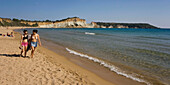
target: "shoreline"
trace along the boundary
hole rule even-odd
[[[18,48],[19,46],[20,34],[16,32],[13,33],[15,33],[15,37],[9,38],[11,37],[0,37],[3,40],[0,40],[0,43],[2,46],[0,50],[1,51],[0,55],[1,60],[0,65],[4,67],[1,67],[0,70],[0,78],[1,84],[23,84],[27,83],[32,84],[36,84],[34,83],[40,84],[38,81],[47,83],[56,84],[57,84],[57,82],[61,84],[74,84],[93,85],[115,85],[99,77],[95,74],[71,62],[67,59],[66,58],[51,51],[43,47],[38,47],[38,48],[35,55],[33,59],[18,57],[20,51]],[[15,28],[11,29],[0,29],[2,33],[4,30],[4,32],[8,31],[9,32],[13,31],[13,29],[17,29],[19,28]],[[41,74],[39,75],[46,75],[46,76],[47,77],[38,78],[37,78],[40,72]],[[27,76],[25,80],[25,78],[23,78],[23,82],[22,80],[21,82],[19,77],[24,77],[22,76]],[[47,79],[43,81],[38,79]],[[54,72],[62,72],[58,74]],[[30,53],[29,51],[27,55],[31,54]],[[9,74],[7,73],[13,73],[8,76]],[[55,79],[59,79],[56,81],[56,83],[55,82]],[[32,80],[32,78],[35,78],[35,80]],[[9,49],[7,49],[11,47],[13,48]],[[27,75],[28,73],[32,75]],[[19,73],[17,72],[21,72],[21,74]],[[48,78],[47,76],[47,74],[49,76]],[[1,70],[4,69],[5,71]],[[55,75],[56,75],[57,76],[52,76]],[[58,76],[61,75],[61,77]],[[68,77],[67,78],[67,79],[64,78]],[[12,70],[7,70],[10,69]],[[17,75],[19,76],[14,76]]]
[[[146,85],[146,83],[139,82],[126,77],[118,74],[103,66],[98,63],[92,61],[86,58],[83,58],[78,55],[72,54],[69,53],[65,48],[66,47],[61,46],[49,41],[45,40],[43,40],[43,43],[45,47],[46,48],[60,55],[62,55],[68,59],[68,60],[77,65],[85,69],[90,71],[91,72],[104,79],[117,85]],[[46,43],[48,42],[48,44],[44,44]]]
[[[65,48],[66,48],[67,47],[63,46],[64,48],[61,48],[61,46],[57,44],[53,43],[50,43],[49,40],[46,40],[46,41],[43,46],[44,47],[58,54],[63,56],[73,63],[91,72],[104,79],[117,85],[124,85],[128,83],[132,85],[133,84],[138,85],[142,85],[147,83],[141,83],[131,79],[124,77],[126,76],[119,75],[119,74],[112,71],[109,71],[111,70],[107,68],[103,66],[102,66],[98,63],[96,63],[88,59],[82,58],[78,55],[79,56],[72,54],[71,55],[68,51],[67,52]],[[58,45],[59,46],[54,46],[54,45]],[[117,82],[118,81],[120,82]],[[156,85],[156,82],[155,83]]]
[[[69,60],[71,62],[81,67],[82,68],[87,70],[93,73],[103,79],[117,85],[124,85],[128,83],[130,85],[145,85],[146,83],[139,82],[126,77],[118,74],[105,67],[100,65],[99,63],[96,63],[88,59],[84,58],[80,58],[79,56],[72,54],[71,54],[67,51],[66,50],[66,49],[61,46],[57,45],[59,46],[53,46],[57,44],[52,43],[47,40],[47,41],[42,39],[41,37],[41,41],[43,40],[42,44],[43,43],[44,44],[43,47],[45,47],[45,48],[50,50],[51,51],[55,52],[55,53],[63,56]]]
[[[79,66],[74,63],[71,62],[64,56],[57,54],[54,52],[48,49],[43,47],[39,47],[38,51],[39,49],[43,55],[43,53],[49,53],[46,55],[54,55],[51,57],[46,57],[48,61],[49,60],[51,63],[56,64],[58,62],[62,63],[63,67],[67,67],[67,68],[72,70],[73,71],[77,71],[77,75],[78,74],[88,77],[90,81],[91,80],[93,83],[94,81],[96,85],[116,85],[103,79],[99,77],[95,74],[91,72],[86,69],[83,68]],[[64,61],[61,61],[57,59],[62,58],[60,59]]]

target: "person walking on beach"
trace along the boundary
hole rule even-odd
[[[21,43],[22,49],[20,46],[21,51],[21,55],[19,56],[23,56],[22,53],[25,52],[24,54],[26,54],[24,56],[26,57],[27,52],[28,40],[28,34],[27,30],[24,30],[23,33],[24,33],[21,37]]]
[[[37,34],[38,30],[33,30],[33,34],[31,36],[31,50],[32,48],[31,54],[31,58],[33,58],[34,53],[38,43],[39,41],[39,46],[41,46],[41,43],[39,35]],[[37,43],[37,41],[38,41],[38,42]]]

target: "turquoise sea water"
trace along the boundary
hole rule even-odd
[[[157,80],[161,82],[163,82],[167,84],[170,84],[170,30],[166,29],[115,29],[117,28],[111,29],[89,28],[85,28],[81,29],[77,28],[69,28],[53,29],[55,28],[48,29],[50,28],[44,29],[45,28],[41,29],[38,29],[40,34],[41,38],[48,40],[49,40],[58,44],[65,47],[68,52],[75,54],[81,56],[79,57],[89,58],[89,59],[99,63],[103,66],[108,67],[110,70],[127,77],[140,82],[144,82],[148,84],[156,84]],[[31,30],[33,29],[28,29]]]

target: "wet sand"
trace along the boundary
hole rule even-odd
[[[116,85],[146,85],[146,84],[138,82],[133,80],[117,74],[116,73],[111,71],[107,68],[105,68],[105,67],[98,64],[99,63],[94,63],[94,62],[89,60],[85,58],[82,58],[79,56],[71,54],[68,52],[66,50],[63,46],[55,44],[55,43],[42,39],[41,38],[43,45],[44,43],[44,47],[49,49],[60,55],[61,55],[65,56],[68,60],[76,64],[77,65],[78,65],[94,73],[100,77],[110,82],[115,84]]]
[[[93,73],[71,62],[65,57],[55,53],[47,49],[39,46],[35,53],[34,59],[19,57],[20,51],[19,47],[20,43],[20,34],[15,32],[14,31],[15,37],[6,37],[0,36],[0,85],[48,85],[113,85],[113,83],[111,83],[105,80]],[[4,28],[0,28],[0,33],[5,34],[7,33],[5,32],[10,32],[14,29],[19,29],[17,28],[7,28],[9,29]],[[30,50],[27,55],[30,56]]]

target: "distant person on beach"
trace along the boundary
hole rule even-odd
[[[41,46],[41,43],[39,35],[37,34],[38,30],[33,30],[33,34],[31,36],[31,50],[32,48],[31,54],[31,58],[33,58],[34,53],[38,43],[39,41],[39,46]],[[37,43],[37,41],[38,41],[38,42]]]
[[[14,33],[12,32],[11,31],[10,37],[14,37]]]
[[[10,37],[14,37],[14,33],[12,31],[10,35],[7,31],[7,36]]]
[[[10,35],[7,31],[7,36],[10,37]]]
[[[5,36],[5,34],[0,34],[0,36]]]
[[[21,51],[21,57],[23,52],[24,52],[25,56],[24,54],[25,58],[27,53],[28,39],[28,35],[29,37],[27,30],[24,30],[23,33],[24,33],[21,37],[21,46],[23,47],[20,47]]]

